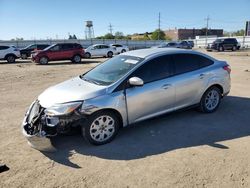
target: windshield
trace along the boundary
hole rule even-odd
[[[82,79],[96,84],[103,85],[109,85],[115,82],[125,75],[125,74],[138,64],[138,63],[142,61],[143,59],[138,57],[123,55],[119,55],[110,59],[98,66],[93,69],[81,77]]]
[[[217,39],[213,42],[216,43],[223,41],[220,39]]]
[[[43,51],[45,51],[56,45],[57,44],[52,44],[54,45],[51,45],[45,48]]]

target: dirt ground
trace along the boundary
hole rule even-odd
[[[228,62],[232,69],[232,87],[229,96],[224,98],[218,111],[212,114],[202,114],[192,110],[187,110],[166,115],[123,129],[112,143],[101,146],[93,146],[86,143],[82,138],[80,133],[71,136],[57,137],[53,142],[58,151],[54,153],[42,153],[30,147],[21,132],[21,122],[28,107],[39,94],[48,87],[82,73],[104,60],[103,58],[84,60],[82,64],[72,64],[68,62],[55,62],[45,66],[38,65],[25,61],[20,61],[14,64],[0,63],[0,164],[4,163],[9,167],[9,171],[0,173],[0,187],[123,187],[212,187],[250,187],[250,56],[250,52],[225,52],[221,53],[209,52],[211,56]]]

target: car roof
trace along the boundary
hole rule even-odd
[[[147,49],[144,49],[129,51],[121,54],[124,55],[133,56],[146,59],[156,56],[160,55],[175,54],[179,54],[183,53],[188,54],[194,54],[203,56],[208,58],[214,61],[216,61],[216,59],[203,53],[192,50],[183,49],[175,48],[151,48]]]
[[[136,56],[136,57],[145,58],[155,55],[168,54],[181,52],[186,51],[191,51],[189,50],[180,49],[174,48],[151,48],[147,49],[143,49],[130,51],[123,53],[123,55]]]

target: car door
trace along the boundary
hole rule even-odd
[[[62,54],[61,55],[61,59],[71,59],[73,56],[73,44],[62,44],[62,48],[61,52]]]
[[[175,108],[178,109],[189,106],[194,104],[199,103],[201,95],[203,93],[209,78],[210,72],[204,68],[204,64],[207,63],[207,67],[208,66],[213,63],[213,61],[206,58],[197,54],[175,54],[174,56],[173,54],[174,64],[174,71],[175,85],[176,97]]]
[[[99,45],[95,45],[97,46],[93,46],[93,48],[91,50],[91,55],[94,56],[98,56],[102,53],[100,53],[101,49],[100,50],[101,46]]]
[[[48,50],[47,55],[50,60],[60,60],[62,56],[62,50],[61,52],[62,48],[61,50],[61,44],[56,44],[56,45],[52,47]]]
[[[126,94],[128,117],[129,123],[137,122],[160,114],[169,111],[173,110],[175,98],[175,89],[173,86],[172,77],[172,60],[170,56],[164,55],[166,56],[161,56],[148,61],[141,66],[133,73],[128,77],[130,78],[135,76],[140,78],[144,81],[144,85],[139,87],[130,87],[126,89]]]
[[[102,45],[101,48],[101,55],[103,56],[107,56],[108,51],[111,51],[110,47],[106,45]]]
[[[4,59],[4,58],[6,54],[6,49],[10,48],[6,46],[0,46],[0,59]]]

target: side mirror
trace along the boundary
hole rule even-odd
[[[144,81],[140,78],[136,77],[133,77],[129,79],[128,83],[132,86],[143,86],[144,85]]]

